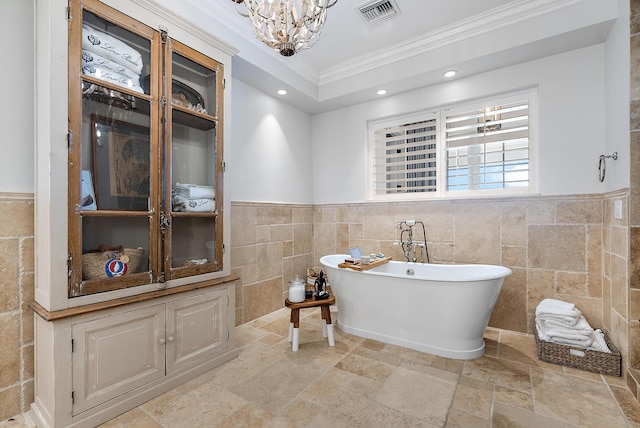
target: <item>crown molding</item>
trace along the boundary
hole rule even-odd
[[[501,7],[489,10],[484,13],[432,32],[420,36],[393,46],[368,53],[324,70],[317,81],[320,86],[372,71],[384,66],[408,59],[412,57],[485,34],[522,22],[582,3],[589,0],[521,0]]]
[[[215,36],[209,31],[199,27],[192,22],[177,14],[168,8],[163,6],[152,0],[129,0],[133,3],[145,9],[155,15],[160,17],[165,20],[176,25],[186,32],[213,46],[226,54],[234,56],[239,51],[229,44]]]

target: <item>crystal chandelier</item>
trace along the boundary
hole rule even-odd
[[[237,7],[238,13],[249,19],[255,35],[268,46],[278,51],[282,56],[291,56],[298,51],[312,47],[317,42],[327,16],[327,9],[336,4],[338,0],[231,0],[238,4],[243,3],[246,8],[246,12]]]

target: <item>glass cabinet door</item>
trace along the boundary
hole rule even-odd
[[[153,196],[158,190],[157,159],[158,136],[151,130],[157,126],[157,78],[147,77],[157,75],[153,49],[158,44],[156,32],[94,0],[71,1],[69,61],[69,248],[69,298],[78,296],[151,283],[157,275],[156,250],[152,230],[157,221],[152,213],[157,212],[158,198]]]
[[[220,124],[222,89],[222,68],[220,64],[174,40],[169,40],[165,57],[170,58],[169,68],[171,79],[166,79],[165,94],[169,128],[165,150],[165,194],[163,207],[164,263],[168,280],[203,273],[214,272],[222,269],[222,225],[220,213],[222,209],[222,140]]]

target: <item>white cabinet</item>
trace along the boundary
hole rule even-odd
[[[224,290],[209,293],[175,301],[167,305],[166,312],[166,369],[168,374],[175,373],[206,361],[215,355],[228,349],[229,333],[228,323],[229,301],[234,294],[230,295]]]
[[[32,407],[38,426],[63,427],[88,427],[97,425],[237,356],[233,324],[235,281],[213,284],[204,290],[197,289],[138,302],[119,302],[122,306],[92,311],[51,320],[36,316],[36,401]]]
[[[72,326],[73,414],[78,414],[148,383],[161,378],[165,375],[165,309],[163,304],[80,323]]]

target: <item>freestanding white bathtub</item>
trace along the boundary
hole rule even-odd
[[[503,284],[504,278],[511,274],[511,270],[503,266],[467,264],[463,265],[427,264],[393,261],[362,272],[338,267],[349,255],[326,255],[319,260],[326,269],[329,283],[335,296],[338,309],[338,327],[344,332],[449,358],[467,360],[483,356],[485,349],[483,335]]]

